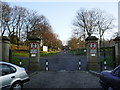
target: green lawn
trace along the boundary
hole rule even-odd
[[[13,56],[29,56],[29,53],[27,52],[20,52],[22,53],[18,52],[12,52],[12,58],[10,62],[11,63],[18,65],[20,65],[20,59]],[[59,52],[42,52],[41,51],[40,56],[49,56],[54,55]],[[22,66],[26,66],[26,60],[22,59],[21,58],[22,64]]]
[[[44,52],[40,53],[40,56],[49,56],[54,55],[58,52]]]
[[[12,56],[29,56],[29,53],[25,52],[19,53],[21,52],[12,52]],[[54,55],[59,52],[42,52],[41,51],[40,56],[49,56]]]
[[[77,55],[85,55],[84,50],[82,49],[78,49],[76,50],[72,50],[68,51],[72,54]]]
[[[20,59],[15,57],[12,57],[11,61],[10,59],[10,63],[17,64],[15,65],[20,65]],[[21,58],[22,66],[25,66],[26,64],[26,60],[22,59]]]
[[[17,52],[12,52],[12,56],[29,56],[29,53],[25,52],[24,53],[22,52],[23,53]]]

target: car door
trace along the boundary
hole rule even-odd
[[[120,68],[116,69],[114,72],[114,76],[113,74],[114,78],[113,76],[113,82],[114,88],[120,89]]]
[[[15,77],[14,73],[15,71],[14,72],[15,68],[14,70],[11,68],[12,66],[5,64],[1,64],[0,66],[2,73],[1,77],[0,75],[0,79],[2,82],[2,87],[4,87],[9,86],[12,81]]]

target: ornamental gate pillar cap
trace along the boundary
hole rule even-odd
[[[92,36],[88,37],[84,40],[87,41],[93,40],[97,40],[99,39],[95,36]]]

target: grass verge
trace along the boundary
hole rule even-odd
[[[49,56],[57,54],[59,52],[44,52],[40,53],[40,56]]]
[[[16,65],[20,66],[20,59],[15,57],[12,57],[11,61],[10,59],[10,63],[12,63]],[[26,64],[26,60],[22,59],[21,58],[22,65],[25,66]]]
[[[15,56],[28,57],[29,55],[29,53],[27,52],[12,52],[12,58],[10,62],[11,63],[15,64],[19,66],[20,66],[20,59],[16,57],[13,56]],[[40,56],[49,56],[57,54],[59,52],[40,52]],[[27,62],[26,64],[26,60],[22,59],[21,58],[22,66],[26,66]]]
[[[25,55],[25,57],[30,55],[29,54],[28,52],[12,52],[12,56],[20,56],[24,57]],[[40,52],[40,56],[49,56],[54,55],[59,52],[56,52],[58,51],[54,52]]]
[[[84,49],[79,49],[75,50],[70,50],[69,53],[76,55],[85,55],[86,53],[85,54]]]
[[[29,53],[27,52],[12,52],[12,56],[29,56]]]

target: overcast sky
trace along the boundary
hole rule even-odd
[[[66,1],[68,2],[42,2],[38,1],[34,2],[18,2],[20,1],[16,2],[10,2],[10,5],[15,5],[24,7],[28,9],[37,11],[41,16],[41,14],[45,16],[46,16],[46,17],[49,21],[52,27],[54,32],[59,35],[59,39],[63,41],[64,45],[68,39],[71,37],[73,29],[72,31],[72,23],[76,15],[76,10],[77,12],[80,8],[91,9],[96,8],[98,9],[105,10],[108,14],[113,16],[114,18],[115,16],[116,21],[114,22],[116,26],[117,27],[113,29],[112,32],[116,32],[117,31],[118,15],[118,2],[100,2],[99,0],[96,1],[99,1],[99,2],[70,2]],[[107,38],[111,38],[109,37],[113,34],[111,33],[106,33],[105,36]]]

